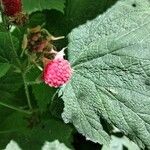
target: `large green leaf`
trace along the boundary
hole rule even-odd
[[[101,117],[116,126],[141,146],[141,142],[150,147],[150,94],[150,18],[150,2],[147,0],[121,0],[104,14],[99,16],[95,19],[78,28],[73,30],[69,36],[70,43],[68,48],[69,50],[68,54],[74,71],[73,76],[69,84],[62,89],[64,93],[63,98],[65,105],[64,111],[62,115],[63,118],[66,123],[71,122],[73,123],[79,132],[86,136],[86,138],[96,142],[107,144],[109,141],[109,137],[103,128],[100,121]]]
[[[65,6],[64,7],[65,0],[31,0],[33,1],[29,0],[23,0],[23,7],[26,12],[31,13],[35,11],[40,11],[44,9],[55,9],[60,11],[63,12],[63,10]]]

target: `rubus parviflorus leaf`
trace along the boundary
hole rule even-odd
[[[56,140],[52,142],[45,142],[45,143],[42,148],[42,150],[71,150],[67,147],[66,146],[64,143],[61,143],[57,140]]]
[[[59,11],[63,12],[64,6],[65,8],[64,2],[65,4],[65,0],[31,0],[33,1],[29,0],[23,0],[23,7],[24,11],[25,11],[29,13],[31,13],[36,11],[40,11],[44,9],[55,9]]]
[[[140,149],[135,143],[131,141],[126,137],[124,136],[121,138],[115,136],[111,136],[111,140],[110,145],[106,146],[108,145],[104,145],[102,148],[102,150],[140,150]]]
[[[140,146],[142,146],[141,142],[150,149],[150,80],[150,2],[147,0],[121,0],[104,14],[72,31],[69,36],[68,56],[74,71],[71,81],[62,89],[63,93],[62,99],[63,98],[65,107],[62,116],[66,123],[72,122],[79,132],[86,136],[86,138],[98,143],[105,144],[109,143],[110,138],[101,125],[100,118],[107,120],[107,122],[116,126]]]

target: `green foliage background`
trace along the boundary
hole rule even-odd
[[[74,135],[78,132],[82,134],[89,140],[106,145],[110,143],[110,134],[112,134],[112,126],[116,126],[131,139],[142,148],[146,147],[150,148],[150,126],[149,117],[150,113],[149,76],[150,65],[149,60],[150,53],[149,36],[149,26],[150,2],[147,0],[139,1],[141,0],[120,0],[118,3],[117,0],[31,0],[23,0],[23,11],[29,14],[29,19],[27,24],[23,26],[16,26],[12,32],[8,32],[2,22],[0,25],[0,117],[0,149],[4,149],[11,139],[15,140],[24,150],[36,150],[40,149],[45,141],[51,142],[57,139],[71,149],[75,149],[74,144]],[[65,55],[70,61],[74,70],[74,73],[70,83],[66,86],[61,88],[61,90],[52,88],[44,84],[38,82],[41,73],[34,65],[26,73],[27,57],[21,58],[20,55],[22,51],[21,46],[23,36],[26,32],[28,28],[35,27],[42,24],[53,36],[67,36],[64,40],[54,42],[59,50],[68,45],[68,50]],[[32,109],[28,107],[27,93],[29,93],[31,100]],[[87,143],[82,145],[82,149],[93,148],[91,143],[90,147]],[[132,92],[136,89],[137,93]],[[126,90],[129,86],[129,91]],[[100,149],[100,144],[97,148]]]

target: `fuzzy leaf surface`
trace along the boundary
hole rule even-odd
[[[11,140],[7,145],[5,149],[6,150],[13,150],[11,149],[16,150],[21,150],[21,149],[17,143],[15,141]]]
[[[65,106],[62,116],[66,123],[72,122],[79,132],[86,136],[87,139],[103,144],[108,144],[110,138],[103,128],[100,119],[101,118],[114,125],[127,134],[130,138],[141,146],[142,146],[141,142],[150,147],[150,90],[150,2],[147,0],[121,0],[104,14],[72,31],[69,36],[68,56],[74,70],[73,76],[69,84],[61,89],[64,93],[63,98]]]
[[[64,145],[66,144],[61,143],[57,140],[56,140],[52,142],[45,142],[44,147],[43,145],[42,150],[51,150],[49,149],[56,150],[71,150],[69,148]]]

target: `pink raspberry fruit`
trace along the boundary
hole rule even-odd
[[[53,60],[51,60],[45,65],[43,73],[43,79],[45,82],[47,84],[52,87],[56,87],[55,88],[62,86],[62,85],[67,83],[70,79],[72,75],[72,71],[69,61],[66,60],[62,58],[56,58]]]

